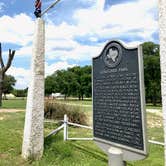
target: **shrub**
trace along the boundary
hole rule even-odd
[[[85,113],[81,110],[81,107],[77,106],[72,106],[65,104],[53,101],[46,101],[45,104],[45,111],[44,109],[45,114],[45,118],[57,120],[62,120],[64,118],[64,114],[67,114],[68,118],[69,121],[75,123],[82,124],[86,125],[87,123],[87,117]]]

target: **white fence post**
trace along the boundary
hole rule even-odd
[[[64,140],[65,142],[68,138],[68,118],[66,114],[64,116]]]

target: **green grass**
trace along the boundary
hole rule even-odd
[[[17,99],[13,99],[5,100],[2,101],[2,108],[13,109],[25,109],[26,107],[26,97],[25,99],[21,98],[22,99],[18,98]],[[70,98],[66,100],[52,100],[53,102],[56,101],[69,104],[81,105],[81,107],[84,107],[85,111],[91,111],[92,109],[91,110],[92,103],[91,99],[86,100],[88,99],[81,101],[83,100],[74,99],[70,99]],[[157,109],[161,110],[162,109],[161,105],[158,104],[157,106],[153,106],[153,105],[148,103],[146,106],[146,108],[151,109]]]
[[[20,112],[18,113],[0,113],[0,166],[34,166],[95,166],[107,166],[107,161],[108,161],[107,157],[96,145],[93,141],[69,141],[63,142],[63,131],[52,137],[45,139],[45,148],[43,156],[41,160],[37,161],[26,161],[21,158],[21,151],[23,130],[24,120],[24,112]],[[127,165],[130,166],[164,166],[164,156],[163,147],[158,145],[154,145],[150,144],[150,150],[149,157],[145,160],[134,162],[128,162]],[[153,139],[159,141],[163,141],[163,133],[162,118],[151,113],[148,113],[148,135],[149,139]],[[69,137],[92,137],[92,132],[91,130],[69,127]],[[46,135],[58,126],[55,124],[45,123],[45,135]]]
[[[150,103],[148,103],[147,105],[146,103],[146,108],[151,109],[157,109],[161,110],[162,109],[162,105],[160,104],[158,104],[155,106]]]
[[[60,100],[55,100],[63,103],[77,104],[80,105],[92,105],[92,100],[91,99],[87,100],[85,98],[85,100],[71,99],[64,100],[62,99],[58,99]]]
[[[2,108],[9,109],[25,109],[26,107],[26,99],[18,99],[12,100],[14,99],[10,99],[8,100],[3,100],[2,103]]]
[[[97,166],[102,166],[107,165],[107,158],[105,154],[91,141],[84,142],[80,141],[70,141],[64,142],[63,139],[62,132],[55,136],[45,139],[45,149],[43,157],[40,161],[26,161],[21,158],[21,151],[22,139],[24,119],[24,113],[0,113],[1,120],[0,121],[0,166],[9,166],[13,165],[24,166],[31,166],[29,165],[36,166],[72,166],[93,165],[95,162]],[[45,135],[47,134],[57,126],[53,124],[45,124]],[[79,133],[84,133],[82,136],[86,136],[85,131],[81,131],[77,128],[72,128],[71,134],[75,130]]]

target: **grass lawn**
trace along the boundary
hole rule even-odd
[[[2,108],[9,109],[25,109],[26,107],[26,99],[11,99],[7,100],[3,100],[2,103]]]
[[[71,99],[64,100],[62,99],[58,99],[60,100],[55,100],[63,103],[77,104],[80,105],[87,105],[91,106],[92,104],[92,99],[86,100],[85,98],[85,100]]]
[[[71,141],[63,142],[63,131],[52,137],[45,139],[45,149],[44,154],[42,159],[38,161],[24,161],[21,157],[22,136],[23,132],[24,118],[24,112],[20,112],[18,113],[0,113],[0,166],[51,166],[107,166],[107,162],[108,160],[106,155],[95,145],[93,141]],[[150,144],[149,149],[150,149],[150,153],[148,158],[142,161],[132,162],[127,163],[128,166],[164,166],[164,156],[163,147],[158,145],[154,145]],[[162,118],[151,113],[148,113],[148,133],[149,139],[151,139],[159,141],[163,141],[163,133]],[[74,128],[69,128],[69,137],[92,137],[92,131],[86,129]],[[49,133],[49,132],[57,127],[56,124],[45,123],[45,135]]]
[[[26,97],[25,99],[21,99],[17,98],[19,99],[15,99],[3,100],[2,103],[2,108],[13,109],[25,109],[26,107]],[[87,110],[91,111],[92,101],[90,99],[86,100],[84,100],[72,99],[62,100],[63,99],[59,100],[52,100],[52,102],[56,101],[64,103],[78,105],[82,105],[84,107],[85,105],[85,108],[84,108],[87,112]],[[157,109],[161,110],[162,109],[161,105],[153,106],[152,104],[148,104],[147,103],[146,108],[151,109]]]
[[[96,146],[92,141],[87,141],[86,143],[81,141],[70,141],[64,142],[63,139],[62,132],[55,136],[45,139],[45,149],[43,157],[40,161],[24,161],[21,157],[21,151],[22,139],[24,119],[24,112],[18,113],[0,113],[0,119],[1,117],[0,124],[0,166],[9,166],[13,165],[20,166],[57,166],[69,166],[94,165],[98,166],[102,166],[107,165],[107,158],[105,154],[98,148]],[[57,126],[54,124],[45,124],[45,134],[47,134]],[[76,131],[82,134],[83,138],[86,135],[92,136],[90,132],[86,134],[85,130],[80,130],[75,128],[71,130],[71,135]]]
[[[147,105],[146,103],[146,108],[153,109],[157,109],[161,110],[162,109],[162,105],[161,104],[157,104],[156,106],[151,105],[153,104],[148,103]]]

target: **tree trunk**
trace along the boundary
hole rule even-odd
[[[159,0],[159,28],[160,44],[160,58],[161,74],[161,84],[162,100],[163,117],[164,129],[164,134],[165,148],[164,146],[165,152],[165,166],[166,166],[166,0]]]
[[[3,76],[1,72],[0,73],[0,108],[2,105],[2,96],[3,82]]]
[[[16,50],[11,51],[13,50],[9,49],[9,56],[7,62],[7,63],[5,66],[4,64],[2,56],[2,52],[1,43],[0,44],[0,67],[1,65],[0,72],[0,108],[2,105],[2,94],[3,84],[5,73],[11,65],[11,63],[14,57],[15,51]]]
[[[66,100],[67,96],[65,93],[64,100]]]
[[[157,100],[156,93],[152,95],[154,96],[152,97],[153,99],[152,103],[154,107],[155,106],[157,105]]]
[[[2,83],[0,82],[0,108],[2,106]],[[1,80],[0,80],[1,81]]]

